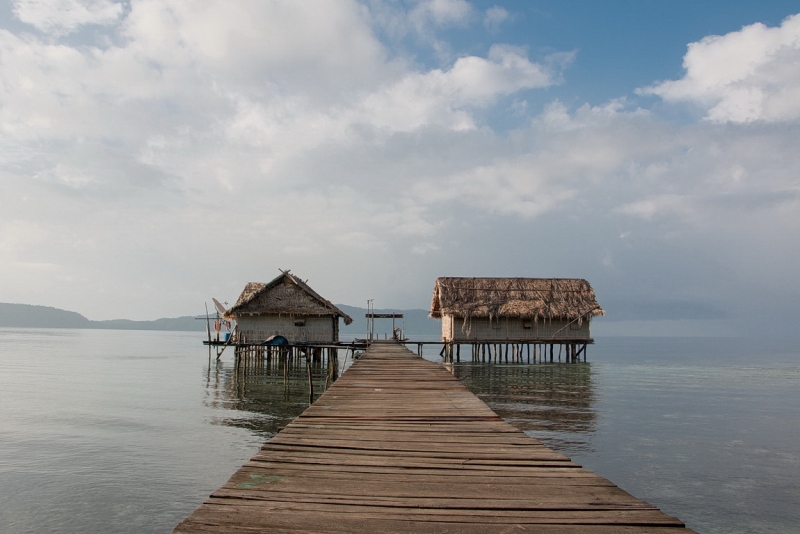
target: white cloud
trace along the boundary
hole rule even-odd
[[[498,31],[501,24],[510,18],[509,12],[505,9],[499,6],[494,6],[486,9],[484,16],[484,26],[491,31]]]
[[[496,44],[491,48],[487,59],[473,56],[459,58],[449,70],[436,69],[422,73],[410,73],[397,82],[366,97],[363,104],[363,120],[381,128],[405,131],[434,124],[458,130],[474,128],[475,124],[467,108],[474,106],[481,107],[493,103],[496,98],[524,89],[547,87],[553,83],[553,75],[541,65],[531,62],[516,48]]]
[[[433,243],[425,242],[412,246],[411,253],[417,255],[423,255],[440,250],[439,246]]]
[[[575,196],[575,192],[569,185],[551,181],[546,172],[541,172],[540,164],[535,157],[524,156],[518,159],[510,161],[500,161],[448,177],[438,182],[420,183],[415,186],[414,192],[419,201],[447,204],[457,201],[480,210],[520,216],[526,218],[534,218],[554,209],[563,202]]]
[[[686,75],[680,80],[668,81],[640,90],[643,94],[655,94],[669,101],[686,101],[695,103],[706,110],[706,118],[714,122],[791,121],[800,119],[800,15],[794,15],[784,20],[780,27],[770,27],[757,23],[722,36],[710,36],[689,45],[684,61]]]
[[[458,24],[465,24],[474,11],[470,3],[464,0],[421,0],[409,14],[409,18],[421,32],[431,23],[438,26],[444,26]]]
[[[12,10],[18,19],[35,27],[42,32],[55,35],[65,35],[73,32],[85,25],[107,25],[115,23],[123,13],[123,4],[107,0],[12,0]]]
[[[443,64],[451,62],[454,55],[449,43],[439,37],[438,32],[443,29],[456,28],[466,29],[477,18],[474,7],[465,0],[418,0],[410,2],[388,2],[381,0],[364,0],[369,6],[369,15],[375,27],[381,29],[394,41],[401,42],[410,36],[416,45],[422,44],[434,51]]]
[[[46,165],[62,149],[67,156],[75,152],[67,145],[77,143],[96,154],[120,149],[133,167],[143,163],[184,173],[197,159],[186,151],[229,141],[235,146],[269,147],[274,154],[300,138],[306,147],[341,131],[341,113],[351,107],[357,91],[367,91],[402,73],[398,64],[385,60],[382,46],[373,36],[357,5],[344,3],[286,4],[259,2],[236,8],[227,3],[143,2],[134,2],[120,29],[124,37],[120,45],[105,48],[73,47],[0,32],[0,61],[4,82],[0,90],[0,134],[5,144],[19,147],[16,156],[42,168],[37,175],[53,175]],[[80,179],[85,185],[98,176],[84,174]],[[44,159],[35,155],[44,150]]]
[[[691,210],[691,199],[683,196],[666,194],[655,197],[638,200],[619,206],[616,210],[620,213],[641,217],[650,220],[657,214],[672,213],[685,213]]]

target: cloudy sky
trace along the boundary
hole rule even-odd
[[[608,315],[595,323],[599,334],[797,334],[800,317],[800,12],[795,1],[697,2],[693,0],[582,2],[568,0],[468,2],[464,0],[348,1],[13,0],[0,6],[0,301],[48,305],[77,311],[92,319],[149,319],[198,313],[211,296],[233,303],[246,281],[267,281],[288,267],[333,302],[362,306],[372,297],[378,307],[427,308],[436,276],[582,277],[589,280]]]

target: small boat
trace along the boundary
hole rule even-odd
[[[263,342],[262,345],[269,346],[283,346],[288,345],[288,340],[284,336],[278,335],[272,335]]]

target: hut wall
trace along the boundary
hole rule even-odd
[[[258,343],[273,335],[285,336],[290,343],[324,343],[338,341],[338,318],[334,318],[335,323],[330,316],[312,316],[308,317],[283,315],[262,315],[258,316],[241,316],[237,318],[238,332],[249,342]]]
[[[452,316],[442,316],[442,339],[445,341],[453,339],[453,326],[454,322]]]
[[[442,320],[442,335],[444,341],[493,340],[512,339],[516,340],[569,339],[587,340],[590,338],[589,321],[585,320],[580,324],[565,320],[539,321],[525,320],[518,318],[503,318],[495,319],[490,322],[488,318],[472,318],[469,335],[462,330],[464,319],[445,316]]]

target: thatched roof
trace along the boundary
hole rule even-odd
[[[232,319],[242,315],[269,315],[278,314],[300,316],[333,316],[342,317],[347,325],[352,323],[353,319],[330,302],[322,297],[312,289],[302,280],[288,270],[282,271],[280,275],[268,283],[247,283],[236,303],[225,314],[225,318]]]
[[[529,278],[475,278],[441,277],[436,279],[431,306],[430,317],[437,318],[449,315],[469,320],[473,318],[488,318],[493,319],[507,317],[530,319],[534,321],[560,319],[582,321],[596,315],[605,315],[595,299],[594,291],[586,280],[579,279]]]

